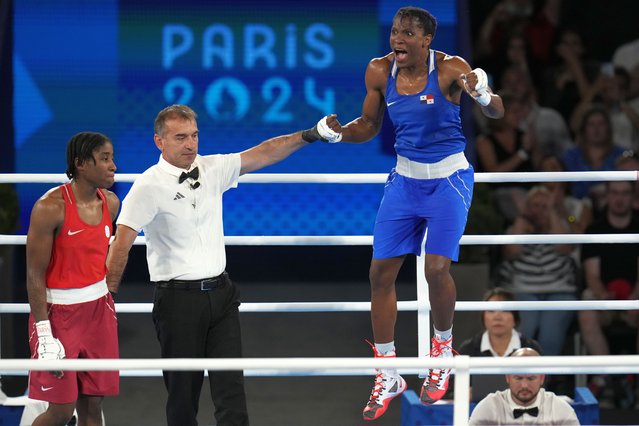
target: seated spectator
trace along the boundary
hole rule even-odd
[[[624,149],[614,144],[612,137],[612,128],[609,115],[606,110],[598,106],[591,106],[584,114],[577,135],[577,146],[565,152],[562,159],[568,171],[614,171],[616,161],[624,153]],[[593,211],[596,215],[601,209],[605,189],[603,184],[595,181],[589,182],[574,182],[571,188],[571,194],[577,198],[581,199],[589,196],[593,202]]]
[[[528,43],[525,37],[519,31],[511,34],[505,42],[504,46],[500,48],[498,52],[479,64],[487,73],[493,82],[492,86],[499,89],[503,88],[503,78],[505,70],[515,68],[520,70],[531,78],[541,75],[538,64],[535,60],[530,57]]]
[[[518,67],[508,67],[502,77],[502,85],[500,90],[509,94],[522,101],[523,106],[522,117],[518,128],[524,132],[528,127],[533,127],[536,137],[538,158],[533,159],[534,168],[538,169],[540,159],[545,156],[552,155],[561,156],[565,151],[574,145],[567,125],[561,114],[552,108],[540,106],[537,101],[537,95],[529,74]]]
[[[532,20],[534,9],[534,5],[532,0],[502,0],[497,2],[489,14],[485,18],[481,24],[476,39],[476,43],[474,51],[475,57],[478,61],[498,58],[498,54],[503,50],[502,47],[506,45],[509,35],[516,33],[523,33],[528,24]]]
[[[639,157],[635,151],[627,150],[622,155],[616,162],[616,170],[621,171],[639,171]],[[633,210],[639,211],[639,179],[633,183],[634,188],[634,192],[632,206]]]
[[[529,45],[532,58],[542,66],[548,66],[552,60],[552,47],[557,37],[559,28],[558,26],[561,21],[561,16],[563,13],[562,2],[565,0],[542,0],[537,2],[539,9],[527,26],[525,32]]]
[[[541,66],[547,66],[551,60],[550,55],[552,44],[556,36],[561,13],[561,0],[502,0],[497,2],[491,1],[492,6],[490,13],[481,6],[476,7],[477,1],[468,2],[471,12],[475,17],[475,11],[486,17],[473,25],[476,43],[474,51],[475,61],[478,65],[487,70],[497,68],[505,62],[525,66],[534,77],[538,74],[537,69]]]
[[[522,132],[518,127],[522,117],[523,105],[521,101],[508,94],[503,94],[502,99],[505,109],[505,114],[503,118],[498,120],[490,120],[488,133],[480,135],[476,141],[476,146],[478,158],[478,170],[485,172],[526,172],[533,171],[532,159],[536,145],[536,138],[532,129]],[[526,191],[529,185],[514,183],[493,184],[498,209],[507,221],[511,222],[522,209]]]
[[[458,354],[476,357],[503,357],[508,356],[517,349],[524,347],[530,347],[542,353],[539,343],[516,330],[520,322],[519,311],[486,310],[481,313],[481,323],[486,330],[462,342],[458,349]],[[498,380],[492,375],[472,375],[471,380],[471,401],[477,401],[485,396],[488,391],[492,392],[506,388],[502,375],[498,375]],[[487,292],[483,297],[483,301],[515,301],[514,295],[509,291],[499,287],[495,287]],[[485,384],[489,384],[493,387],[486,389]],[[473,392],[473,385],[477,388],[477,392]]]
[[[573,131],[578,129],[583,113],[595,104],[604,108],[610,117],[612,129],[612,139],[616,145],[629,150],[639,150],[639,109],[635,109],[630,101],[631,91],[631,77],[629,72],[622,68],[612,68],[612,64],[607,64],[602,67],[602,71],[594,83],[573,112],[570,123]]]
[[[623,103],[622,105],[636,113],[639,113],[639,63],[632,68],[633,69],[628,70],[629,76],[629,88],[625,103],[625,106]],[[637,125],[635,119],[636,117],[632,118],[631,115],[627,115],[631,118],[636,129]],[[639,151],[639,149],[634,149],[634,151]]]
[[[531,301],[559,301],[576,299],[577,285],[576,265],[571,253],[575,246],[568,244],[512,244],[504,245],[502,251],[504,260],[499,269],[498,284],[513,292],[518,300]],[[543,186],[535,186],[528,192],[525,212],[517,217],[513,225],[507,230],[507,234],[563,234],[572,233],[565,215],[561,215],[556,209],[548,189]],[[561,355],[566,337],[574,316],[574,311],[522,311],[520,331],[526,335],[538,340],[547,355]]]
[[[495,357],[505,357],[521,347],[530,347],[542,353],[541,347],[538,342],[526,336],[517,330],[520,323],[520,315],[518,311],[487,310],[481,313],[481,323],[486,330],[462,342],[458,349],[460,355]],[[501,287],[496,287],[487,291],[482,300],[487,301],[514,301],[515,297],[513,293]]]
[[[568,123],[574,109],[587,93],[590,86],[599,73],[599,63],[587,58],[581,35],[575,29],[566,28],[561,31],[558,44],[555,49],[556,57],[553,65],[547,68],[543,78],[543,86],[540,104],[553,108],[558,111]]]
[[[635,110],[639,110],[639,63],[629,71],[630,75],[630,93],[628,98],[628,102],[631,107]]]
[[[552,392],[547,391],[542,387],[546,376],[542,374],[508,374],[506,378],[508,389],[490,394],[477,404],[469,419],[469,425],[502,425],[525,424],[580,425],[577,416],[573,408],[565,401]],[[540,356],[538,352],[530,348],[521,348],[513,353],[510,357],[527,356]]]
[[[554,208],[560,218],[564,218],[568,223],[573,233],[579,234],[583,234],[586,228],[591,224],[593,219],[592,204],[589,198],[578,199],[568,194],[570,186],[568,182],[556,182],[546,182],[542,185],[547,188],[550,193]],[[544,158],[541,162],[540,167],[540,171],[547,172],[564,172],[566,169],[561,160],[556,156],[551,155]]]
[[[623,44],[616,48],[613,54],[612,60],[615,66],[623,67],[630,72],[639,64],[639,38]]]
[[[586,288],[582,298],[590,300],[639,300],[638,270],[639,266],[639,244],[605,243],[597,244],[584,244],[582,248],[582,259]],[[582,338],[589,354],[594,355],[608,355],[615,352],[619,354],[620,348],[611,351],[610,339],[625,329],[631,332],[635,341],[634,347],[622,349],[631,353],[639,353],[638,317],[639,311],[579,311],[579,321]],[[639,218],[632,209],[633,193],[633,186],[631,182],[623,181],[607,182],[606,187],[607,206],[604,214],[600,220],[592,224],[586,231],[590,234],[608,234],[639,233]],[[629,406],[635,401],[633,393],[622,395],[615,394],[611,395],[603,392],[613,388],[611,377],[594,376],[591,381],[590,386],[596,396]],[[633,339],[624,338],[627,343]]]

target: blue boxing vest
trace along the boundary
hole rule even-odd
[[[387,82],[385,97],[388,113],[394,127],[396,139],[394,147],[398,154],[411,160],[422,163],[435,163],[453,154],[464,152],[466,141],[462,131],[460,115],[460,106],[453,103],[446,99],[439,88],[435,51],[430,49],[428,62],[429,66],[429,73],[426,86],[420,93],[409,95],[400,95],[396,89],[396,80],[397,68],[394,61]]]

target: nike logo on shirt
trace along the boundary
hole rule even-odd
[[[81,230],[74,231],[68,230],[68,236],[72,236],[79,233],[84,231],[84,229],[79,229]]]
[[[394,102],[387,103],[387,107],[389,107],[394,104],[398,102],[399,101],[392,101]]]
[[[44,391],[45,392],[49,390],[53,389],[53,387],[49,387],[45,388],[44,386],[41,386],[41,391]]]

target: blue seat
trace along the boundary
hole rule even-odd
[[[24,406],[12,406],[0,405],[0,426],[18,426],[20,422],[24,408]]]
[[[598,425],[600,422],[600,418],[599,405],[597,400],[592,393],[587,387],[577,387],[575,390],[575,396],[573,404],[571,404],[575,411],[581,424],[584,425]]]

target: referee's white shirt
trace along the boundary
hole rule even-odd
[[[518,406],[512,399],[510,389],[489,394],[477,404],[470,417],[469,422],[470,426],[479,425],[579,425],[579,421],[573,408],[565,401],[553,393],[541,388],[533,404],[527,407]],[[531,408],[536,406],[539,410],[538,416],[534,417],[526,413],[515,420],[513,410],[517,408]]]
[[[227,189],[237,187],[241,166],[240,153],[232,154],[201,156],[199,154],[189,170],[195,167],[199,167],[199,187],[193,189],[194,180],[188,179],[180,184],[177,179],[184,170],[170,164],[161,157],[158,163],[148,169],[136,179],[123,202],[116,224],[125,225],[139,232],[144,231],[146,242],[148,267],[151,281],[163,281],[173,279],[193,280],[218,276],[224,271],[226,264],[222,216],[222,195]]]

